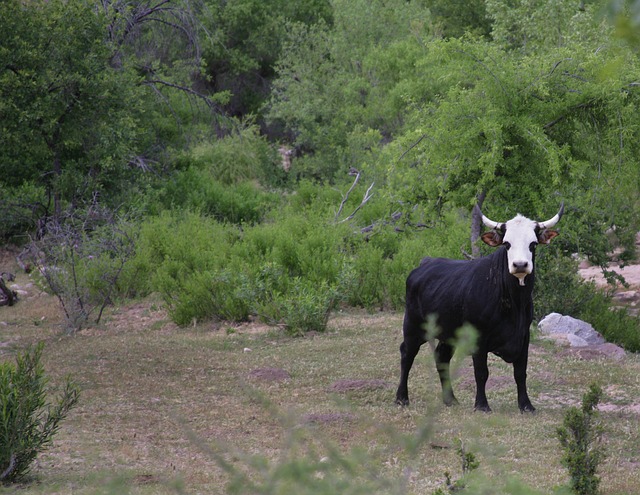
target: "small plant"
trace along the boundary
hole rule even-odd
[[[34,348],[17,355],[15,366],[11,363],[0,363],[0,483],[8,483],[18,481],[28,473],[35,457],[50,444],[62,421],[70,410],[78,402],[79,390],[71,380],[67,379],[61,396],[56,406],[47,402],[47,380],[40,359],[44,347],[42,343]]]
[[[466,484],[465,480],[471,472],[475,470],[479,467],[479,463],[475,455],[466,449],[463,441],[459,439],[457,442],[458,445],[456,450],[461,462],[462,477],[458,480],[452,481],[451,475],[448,471],[444,473],[445,477],[446,491],[442,488],[438,488],[434,493],[434,495],[445,495],[448,493],[453,493],[458,492],[464,489]]]
[[[596,409],[602,395],[602,390],[597,384],[592,384],[589,390],[583,397],[581,409],[573,407],[568,410],[565,415],[563,426],[558,428],[557,434],[564,453],[562,459],[563,464],[569,471],[571,478],[571,486],[574,492],[579,495],[597,495],[600,479],[596,473],[599,464],[604,458],[604,451],[599,441],[602,431],[597,419],[597,413]]]

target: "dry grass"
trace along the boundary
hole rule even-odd
[[[320,438],[346,451],[359,445],[368,453],[374,472],[408,479],[408,493],[430,494],[443,483],[446,470],[458,477],[459,461],[453,444],[459,439],[480,458],[480,472],[495,483],[493,493],[500,493],[508,478],[517,478],[546,494],[567,481],[555,433],[569,404],[577,404],[591,382],[598,381],[605,389],[604,419],[608,457],[601,470],[603,494],[635,493],[640,483],[640,359],[630,354],[623,362],[587,361],[559,357],[560,349],[544,342],[534,341],[530,355],[530,395],[539,412],[534,415],[519,414],[510,367],[497,359],[491,360],[492,384],[488,394],[494,413],[487,415],[472,412],[474,388],[470,358],[462,359],[454,387],[462,405],[452,408],[441,407],[438,382],[429,348],[425,346],[413,369],[409,385],[413,405],[403,410],[393,404],[398,370],[401,318],[399,314],[344,313],[334,316],[328,332],[295,339],[254,325],[235,327],[203,325],[181,329],[170,323],[157,301],[144,301],[111,311],[103,325],[71,337],[61,336],[61,321],[55,300],[43,294],[22,300],[14,308],[0,307],[0,360],[11,360],[15,350],[45,339],[45,366],[55,385],[68,373],[82,386],[80,405],[70,413],[52,447],[38,459],[33,482],[17,487],[0,488],[0,493],[38,494],[130,493],[134,494],[223,493],[227,478],[211,451],[223,448],[227,460],[241,464],[245,455],[260,454],[275,460],[286,451],[292,430],[305,430],[311,443]],[[431,429],[429,440],[411,457],[398,444],[402,433],[410,434],[425,426]],[[25,275],[17,283],[26,284]]]

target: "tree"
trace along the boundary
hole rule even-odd
[[[584,2],[576,1],[560,2],[549,0],[534,1],[528,0],[488,0],[486,3],[487,15],[492,21],[492,36],[494,41],[504,48],[519,51],[523,53],[535,53],[566,45],[579,40],[584,42],[593,34],[597,32],[587,26],[600,24],[602,19],[594,13],[593,5],[586,6]]]
[[[206,76],[210,86],[214,92],[229,92],[230,99],[224,108],[232,115],[240,116],[250,113],[258,114],[264,101],[268,97],[271,82],[275,74],[275,65],[280,55],[287,32],[288,23],[294,22],[309,26],[319,22],[332,23],[332,10],[329,0],[308,0],[291,2],[286,0],[236,0],[231,2],[219,0],[205,0],[206,8],[201,17],[208,33],[203,39],[203,55]]]
[[[127,2],[119,0],[53,0],[49,2],[26,2],[7,0],[2,5],[0,20],[0,166],[0,187],[3,191],[3,210],[13,212],[14,222],[22,226],[26,215],[32,214],[39,221],[50,216],[61,218],[63,209],[95,204],[98,199],[103,206],[118,205],[128,201],[143,175],[166,159],[167,149],[184,146],[194,124],[213,136],[224,134],[225,124],[219,104],[223,99],[197,90],[194,85],[199,79],[200,62],[199,25],[189,3],[168,0]]]
[[[3,14],[0,18],[0,30],[3,40],[0,44],[0,119],[2,126],[0,141],[0,177],[5,186],[19,186],[26,181],[44,185],[55,216],[59,216],[65,203],[78,204],[103,191],[113,193],[132,172],[128,164],[144,146],[146,137],[140,123],[145,100],[138,76],[130,70],[116,70],[109,64],[113,53],[105,40],[105,16],[83,1],[22,2],[17,0],[8,0],[3,3]]]
[[[427,0],[426,3],[434,18],[434,26],[435,34],[441,34],[444,38],[460,37],[469,32],[479,36],[490,36],[491,24],[490,19],[487,15],[486,4],[485,0],[475,0],[463,2],[458,2],[447,0]]]
[[[309,26],[291,22],[287,30],[289,34],[276,67],[277,75],[267,107],[267,121],[272,125],[282,127],[292,143],[305,153],[310,168],[303,173],[322,180],[334,180],[339,170],[345,175],[351,166],[361,169],[363,160],[369,162],[385,142],[391,139],[403,122],[403,109],[410,103],[404,98],[408,94],[414,94],[414,87],[408,88],[416,79],[415,62],[425,48],[430,17],[428,10],[416,2],[390,1],[334,1],[333,24],[319,23]]]
[[[430,68],[433,81],[450,81],[446,90],[440,97],[424,105],[407,119],[406,133],[394,144],[395,155],[403,158],[388,171],[392,197],[409,205],[423,204],[434,213],[447,203],[467,209],[486,194],[488,217],[509,219],[515,207],[531,216],[543,216],[556,210],[562,198],[570,208],[572,220],[566,227],[574,232],[563,239],[565,249],[590,255],[598,262],[604,263],[607,246],[603,243],[605,230],[614,224],[629,237],[639,222],[634,208],[639,199],[637,174],[638,92],[633,74],[638,70],[638,60],[624,48],[610,42],[596,50],[590,45],[578,43],[530,56],[515,55],[482,40],[466,39],[432,43],[420,66]]]

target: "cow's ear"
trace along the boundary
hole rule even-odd
[[[495,230],[493,230],[482,234],[481,238],[488,246],[495,247],[501,245],[503,241],[503,234]]]
[[[544,229],[539,233],[538,234],[538,242],[541,244],[549,244],[552,239],[559,235],[559,231],[553,230]]]

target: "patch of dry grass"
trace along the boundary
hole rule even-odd
[[[470,358],[461,359],[454,386],[461,405],[451,408],[441,407],[439,384],[428,345],[420,352],[409,381],[412,406],[402,409],[393,404],[399,365],[401,314],[337,313],[328,332],[295,339],[254,325],[235,327],[203,325],[181,329],[170,323],[157,301],[143,301],[110,311],[102,326],[71,337],[62,336],[55,300],[47,296],[32,297],[11,308],[0,308],[0,360],[12,359],[14,350],[45,339],[45,365],[54,385],[65,375],[70,373],[83,389],[78,407],[71,412],[50,449],[39,458],[34,481],[18,488],[19,494],[62,493],[86,494],[101,493],[159,494],[224,492],[227,476],[209,450],[223,451],[227,461],[242,465],[246,455],[258,454],[274,460],[286,454],[292,432],[301,430],[320,453],[327,442],[345,451],[358,447],[366,450],[374,472],[407,480],[409,493],[431,493],[443,483],[446,470],[457,478],[460,464],[454,445],[459,440],[480,459],[480,473],[495,484],[493,493],[500,493],[508,478],[517,478],[546,494],[567,481],[555,432],[568,405],[577,404],[591,382],[596,381],[605,389],[604,421],[608,456],[601,470],[603,494],[633,493],[640,484],[640,447],[638,427],[640,412],[632,407],[640,403],[640,359],[630,354],[624,362],[586,361],[559,357],[559,348],[535,341],[530,354],[530,395],[538,413],[524,416],[518,410],[511,368],[497,358],[491,360],[492,385],[488,392],[493,415],[472,412],[474,391]],[[428,441],[410,456],[401,444],[423,427],[431,431]],[[333,384],[362,380],[363,387],[340,387]],[[267,369],[287,371],[269,380]],[[4,487],[0,493],[12,493],[14,489]]]

